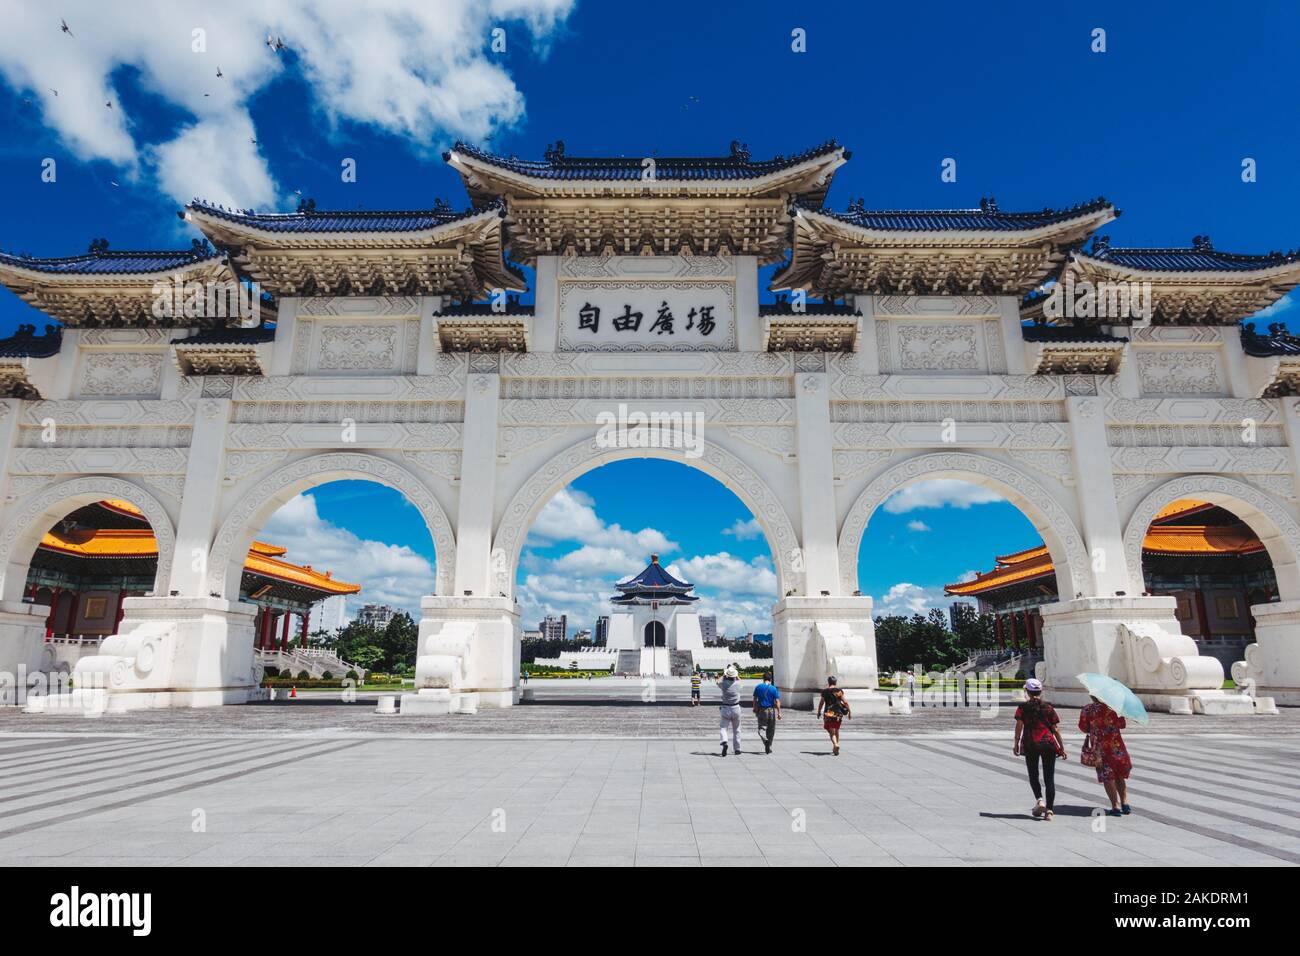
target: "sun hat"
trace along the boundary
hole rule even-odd
[[[734,678],[738,677],[738,671],[734,664],[728,664],[725,670],[725,677]]]
[[[1028,678],[1024,684],[1024,690],[1028,693],[1041,693],[1043,689],[1043,684],[1038,680],[1034,678]]]

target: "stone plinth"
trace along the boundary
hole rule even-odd
[[[515,602],[507,598],[428,596],[422,598],[416,666],[415,693],[402,695],[400,711],[403,715],[461,713],[471,713],[480,708],[509,707],[518,701],[518,676],[520,668],[520,626]]]
[[[1273,697],[1276,703],[1287,705],[1300,705],[1300,601],[1286,601],[1252,606],[1250,610],[1256,621],[1255,642],[1246,648],[1244,663],[1233,666],[1233,675],[1239,684],[1248,684],[1247,690],[1255,697]]]
[[[774,608],[773,661],[776,679],[786,706],[798,709],[813,709],[828,676],[835,675],[856,714],[888,714],[890,710],[888,697],[879,693],[872,602],[870,597],[792,597],[779,601]]]
[[[1194,640],[1182,634],[1174,613],[1176,601],[1171,597],[1089,597],[1042,606],[1046,691],[1054,702],[1078,705],[1087,704],[1089,696],[1074,677],[1083,672],[1106,674],[1123,682],[1137,694],[1148,709],[1178,713],[1253,713],[1253,706],[1239,706],[1238,695],[1225,695],[1222,689],[1224,678],[1222,666],[1215,658],[1200,655]]]
[[[11,601],[0,601],[0,705],[14,705],[22,702],[28,676],[40,670],[43,664],[45,623],[49,610],[47,606]]]

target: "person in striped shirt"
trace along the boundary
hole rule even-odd
[[[701,694],[701,683],[702,681],[700,672],[697,668],[691,675],[691,706],[699,706]]]

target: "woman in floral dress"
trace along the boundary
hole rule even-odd
[[[1107,815],[1114,816],[1128,815],[1132,810],[1128,802],[1127,783],[1132,767],[1132,763],[1120,731],[1126,727],[1126,719],[1093,696],[1092,702],[1081,710],[1078,727],[1089,737],[1084,749],[1093,751],[1101,758],[1095,768],[1098,780],[1103,786],[1112,806]]]

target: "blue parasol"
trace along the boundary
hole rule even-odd
[[[1075,678],[1087,689],[1088,693],[1104,703],[1121,716],[1133,719],[1144,726],[1149,723],[1149,717],[1145,708],[1139,698],[1126,685],[1114,678],[1096,673],[1080,673]]]

